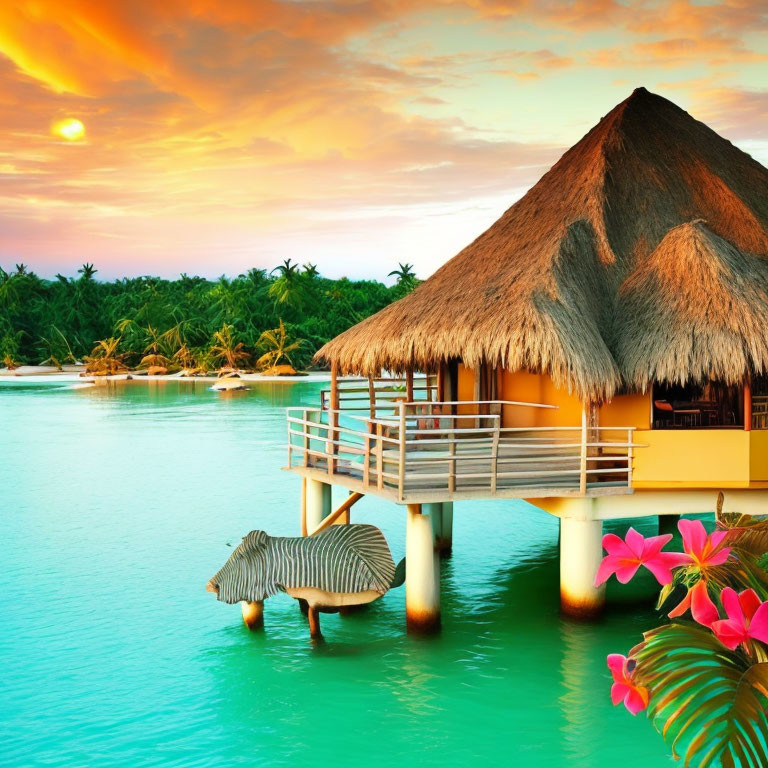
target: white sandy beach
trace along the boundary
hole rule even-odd
[[[214,383],[223,379],[213,375],[183,377],[178,374],[158,375],[149,376],[143,373],[132,373],[109,376],[81,376],[85,366],[64,366],[62,371],[50,366],[21,366],[12,370],[0,367],[0,381],[12,381],[43,382],[56,381],[80,383],[115,382],[140,382],[153,383],[167,381]],[[261,382],[317,382],[330,381],[330,374],[326,372],[317,372],[299,376],[270,376],[253,373],[240,374],[239,381],[256,383]]]

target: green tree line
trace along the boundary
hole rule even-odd
[[[150,276],[99,281],[94,264],[84,264],[73,278],[58,274],[52,280],[40,278],[21,263],[7,271],[0,266],[0,361],[7,365],[48,363],[57,365],[110,355],[126,366],[161,364],[211,369],[225,365],[256,367],[288,361],[297,368],[309,366],[314,352],[328,340],[411,291],[418,284],[410,264],[402,264],[391,273],[397,280],[391,288],[374,280],[329,279],[320,275],[315,264],[298,265],[289,259],[271,271],[254,268],[231,279],[223,275],[216,280],[182,274],[173,281]]]

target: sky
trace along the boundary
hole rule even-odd
[[[641,85],[672,100],[768,165],[768,0],[726,0],[289,0],[6,0],[0,4],[0,267],[24,262],[42,276],[74,275],[81,262],[94,262],[102,279],[140,275],[235,275],[252,267],[270,269],[285,259],[315,263],[324,276],[383,279],[401,262],[409,262],[423,279],[479,235],[605,114]]]

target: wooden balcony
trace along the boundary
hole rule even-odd
[[[503,408],[548,406],[507,401],[403,402],[400,398],[384,402],[380,398],[367,416],[356,413],[361,407],[342,409],[294,407],[287,409],[289,447],[287,469],[359,492],[381,496],[399,503],[439,502],[473,498],[524,498],[562,496],[587,496],[632,493],[633,428],[573,426],[563,427],[502,427]]]

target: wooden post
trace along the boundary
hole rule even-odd
[[[436,555],[433,539],[432,526],[429,516],[421,514],[421,504],[407,506],[406,549],[406,615],[408,632],[429,633],[439,630],[440,624],[440,586],[439,559]]]
[[[401,402],[399,405],[400,412],[399,417],[399,453],[398,482],[398,498],[402,501],[404,497],[405,471],[406,459],[406,404]]]
[[[263,601],[245,602],[244,600],[241,604],[243,620],[247,628],[253,631],[263,627]]]
[[[561,608],[565,614],[578,618],[594,618],[602,612],[605,596],[605,586],[595,587],[594,583],[598,568],[602,559],[602,521],[575,517],[560,517],[560,582]],[[585,503],[592,500],[575,499],[572,501]]]
[[[375,384],[374,380],[372,376],[368,376],[368,383],[369,405],[369,415],[372,420],[376,418],[376,395]]]
[[[307,478],[302,476],[301,495],[301,515],[300,522],[301,536],[308,536],[307,519]]]
[[[445,362],[441,360],[438,367],[437,384],[437,402],[444,402],[446,399],[445,395],[446,389],[446,384],[445,380],[447,375],[447,368]]]
[[[335,457],[338,447],[335,442],[338,440],[338,433],[336,429],[338,422],[339,394],[338,385],[338,361],[333,361],[331,368],[331,385],[328,435],[331,441],[330,448],[330,456],[328,460],[328,467],[329,475],[333,475],[336,469],[336,461]]]
[[[579,477],[580,489],[580,494],[585,497],[587,488],[587,477],[586,473],[587,465],[587,449],[588,435],[587,424],[588,420],[587,411],[587,407],[583,405],[582,412],[581,435],[580,458],[580,473]]]
[[[383,449],[384,451],[383,442],[383,425],[377,422],[376,427],[377,444],[376,449],[377,479],[377,486],[380,491],[383,487],[384,482],[383,471]]]
[[[414,402],[414,371],[412,366],[407,368],[406,373],[406,398],[408,403]]]
[[[497,488],[498,451],[499,450],[500,428],[500,422],[496,422],[496,425],[493,431],[492,440],[491,473],[490,483],[491,489],[491,494],[495,495]]]
[[[751,431],[752,425],[752,404],[751,381],[749,377],[746,377],[744,384],[744,427],[745,431]]]
[[[455,492],[456,488],[456,457],[455,459],[456,451],[456,434],[452,429],[449,434],[450,435],[449,450],[449,468],[448,489],[450,493]]]
[[[627,429],[627,461],[628,465],[627,480],[627,486],[632,489],[633,463],[634,456],[633,453],[633,429]]]

